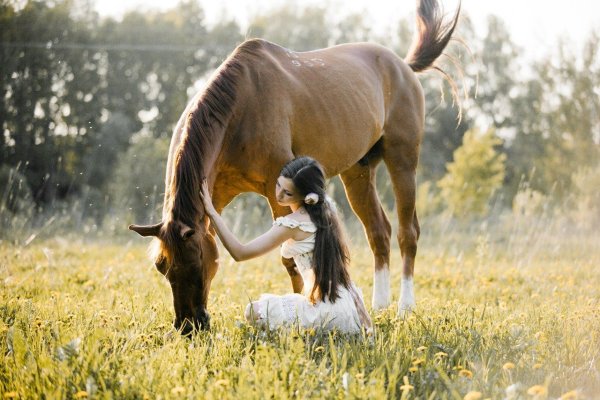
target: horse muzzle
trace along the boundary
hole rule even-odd
[[[175,320],[174,325],[175,329],[179,331],[184,336],[188,336],[199,330],[208,331],[210,328],[210,317],[205,309],[200,309],[194,317],[190,318],[186,318],[180,319]]]

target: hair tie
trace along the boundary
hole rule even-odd
[[[311,192],[305,196],[304,201],[307,204],[312,205],[316,204],[319,200],[319,197],[317,193]]]

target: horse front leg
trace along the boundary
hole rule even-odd
[[[281,260],[287,271],[291,280],[292,286],[294,293],[302,293],[304,285],[303,279],[293,259],[290,259],[282,257]]]

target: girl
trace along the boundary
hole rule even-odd
[[[288,215],[275,220],[270,230],[246,244],[242,244],[231,232],[213,206],[206,181],[203,183],[201,195],[205,210],[224,246],[237,262],[264,254],[281,244],[281,256],[293,259],[304,280],[304,293],[280,295],[264,294],[259,299],[247,305],[245,312],[246,319],[261,326],[273,328],[298,322],[304,328],[338,329],[343,332],[359,332],[363,327],[370,333],[372,325],[364,304],[361,293],[351,281],[347,269],[349,258],[340,223],[333,207],[326,199],[324,172],[319,163],[310,157],[299,157],[287,163],[282,170],[276,184],[276,199],[280,205],[289,207],[292,212]]]

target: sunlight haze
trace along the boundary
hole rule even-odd
[[[512,40],[524,49],[529,56],[540,56],[550,52],[558,37],[568,38],[579,45],[591,34],[592,30],[600,31],[600,3],[578,0],[567,2],[551,2],[540,0],[523,1],[509,0],[498,2],[475,0],[462,0],[462,12],[471,16],[479,36],[485,35],[486,20],[488,15],[494,14],[503,19],[511,32]],[[414,13],[415,5],[414,1],[394,2],[387,0],[353,0],[347,1],[331,0],[326,2],[330,10],[338,10],[340,18],[352,13],[362,13],[371,21],[375,32],[381,32],[393,25],[401,18],[410,16]],[[271,9],[289,3],[282,0],[238,0],[219,2],[201,0],[200,3],[205,11],[208,23],[213,23],[226,17],[234,17],[244,30],[252,18]],[[96,3],[96,10],[102,15],[118,18],[128,10],[160,9],[162,10],[174,7],[178,1],[148,0],[106,0]],[[457,0],[442,1],[445,13],[452,13],[458,4]],[[301,6],[322,5],[322,1],[308,0],[301,3]]]

